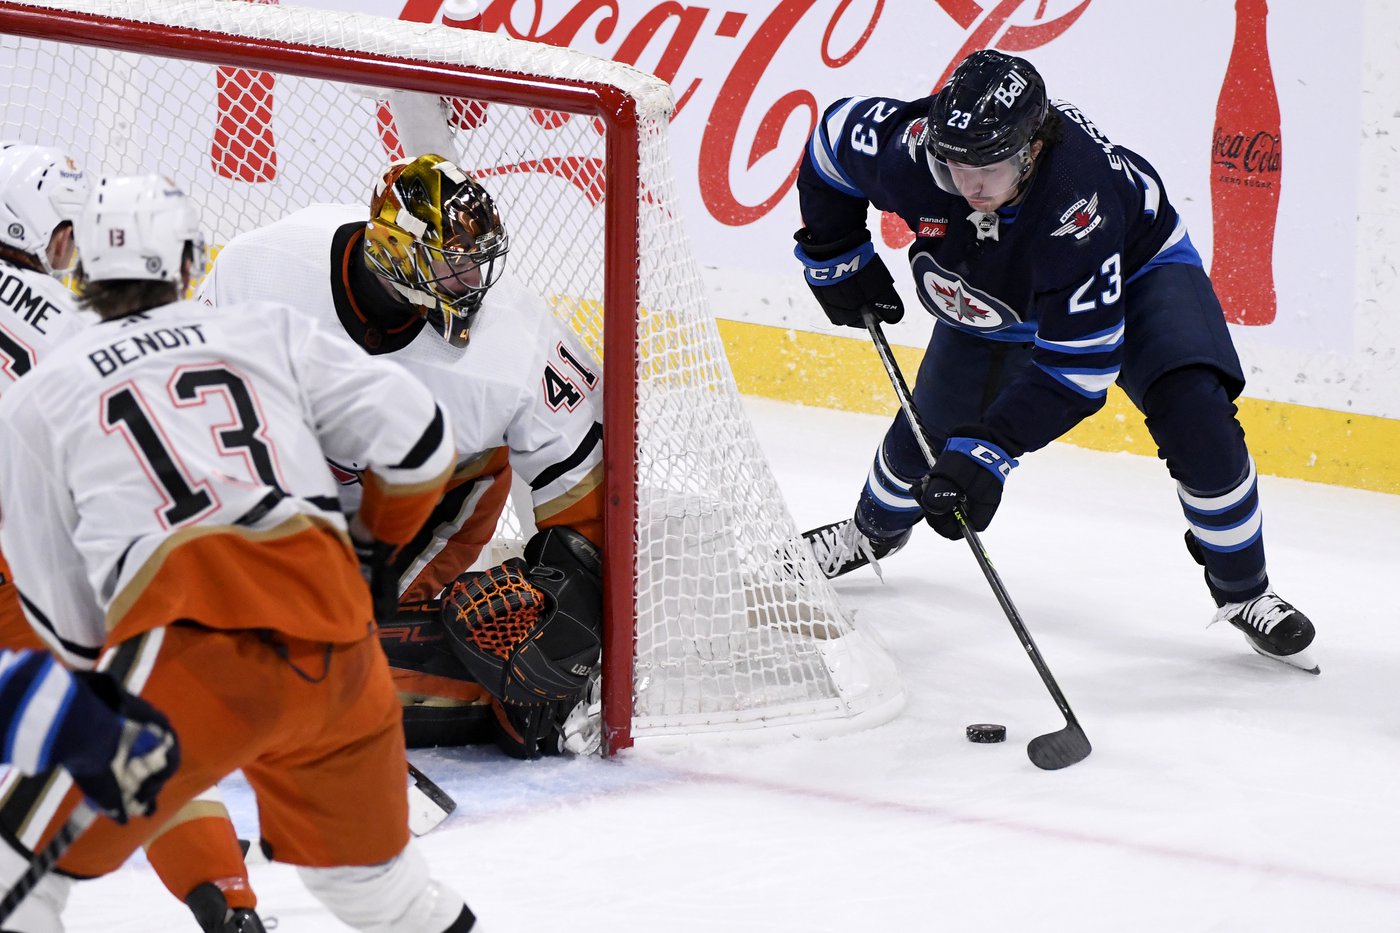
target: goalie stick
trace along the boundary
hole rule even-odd
[[[1017,636],[1066,720],[1064,729],[1033,738],[1028,745],[1027,754],[1032,763],[1043,770],[1056,770],[1075,764],[1088,756],[1093,748],[1038,649],[993,565],[975,529],[968,522],[959,507],[954,514],[980,568]],[[936,460],[906,383],[880,326],[869,308],[864,308],[862,317],[899,400],[900,405],[923,455],[931,468]]]
[[[1,927],[74,842],[95,820],[97,813],[86,801],[81,801],[65,823],[43,849],[33,854],[25,872],[13,885],[0,902],[0,925]]]

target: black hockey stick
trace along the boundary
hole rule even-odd
[[[411,832],[417,837],[434,828],[456,809],[457,805],[456,801],[431,780],[411,762],[408,762],[408,772],[414,783],[409,788],[409,819]]]
[[[1060,769],[1084,760],[1092,750],[1089,740],[1048,668],[993,565],[975,529],[968,522],[959,507],[954,514],[977,562],[1017,636],[1066,720],[1066,726],[1061,730],[1036,737],[1028,744],[1027,753],[1033,764],[1044,770]],[[868,307],[861,314],[898,397],[900,405],[922,452],[930,467],[934,465],[935,457],[905,381],[879,324]]]
[[[97,816],[96,811],[84,801],[81,801],[65,823],[43,849],[33,854],[26,870],[0,901],[0,927],[4,923],[47,874],[73,843],[91,824]]]

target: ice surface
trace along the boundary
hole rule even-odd
[[[439,876],[465,894],[488,933],[682,933],[836,933],[840,931],[1400,931],[1400,618],[1393,596],[1400,559],[1400,498],[1261,476],[1270,566],[1275,587],[1316,621],[1318,678],[1261,659],[1227,625],[1205,629],[1214,609],[1180,539],[1184,524],[1165,467],[1155,460],[1054,446],[1026,457],[1009,480],[1002,511],[983,539],[1007,587],[1095,748],[1088,760],[1060,772],[1040,772],[1025,757],[1027,741],[1064,723],[965,547],[923,529],[903,551],[885,561],[883,586],[868,569],[838,581],[861,626],[880,634],[896,656],[911,697],[905,712],[883,727],[845,737],[661,753],[639,748],[617,759],[513,763],[480,748],[413,753],[414,761],[460,802],[456,815],[419,841]],[[848,515],[885,425],[883,419],[751,400],[747,404],[800,527]],[[139,856],[118,873],[76,887],[66,918],[71,931],[194,931],[195,925]],[[283,865],[253,866],[263,916],[281,933],[342,931]],[[255,832],[255,805],[236,780],[226,790],[240,830]],[[963,738],[966,723],[1006,723],[1007,743],[975,746]]]

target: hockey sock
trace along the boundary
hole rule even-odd
[[[169,826],[145,845],[147,858],[167,889],[182,901],[200,884],[211,883],[220,889],[231,908],[256,908],[256,896],[251,886],[240,845],[222,802],[201,797],[186,805]]]

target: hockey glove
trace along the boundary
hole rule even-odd
[[[131,816],[147,816],[155,812],[155,796],[179,765],[179,749],[176,737],[166,717],[138,696],[129,693],[105,673],[75,671],[73,693],[54,741],[53,760],[69,772],[77,786],[94,806],[115,821],[124,825]]]
[[[525,547],[525,560],[514,558],[486,571],[464,573],[452,584],[443,602],[442,617],[451,647],[468,670],[493,696],[505,703],[529,705],[577,699],[601,653],[601,564],[598,550],[585,537],[566,527],[553,527],[537,533]]]
[[[351,539],[359,562],[361,574],[370,592],[373,616],[376,622],[382,624],[393,618],[398,607],[398,579],[390,564],[395,549],[394,545],[369,537],[359,537],[352,526]]]
[[[863,327],[862,310],[868,306],[879,320],[892,325],[900,320],[905,312],[891,275],[880,256],[875,252],[869,231],[862,228],[835,242],[824,244],[811,243],[805,226],[794,235],[797,242],[794,253],[804,265],[806,281],[828,318],[836,325]]]
[[[954,436],[949,438],[931,471],[912,488],[929,524],[940,536],[956,541],[963,536],[961,525],[952,512],[961,508],[964,516],[976,531],[981,532],[987,528],[1000,503],[1005,478],[1018,462],[993,442],[966,436]]]

